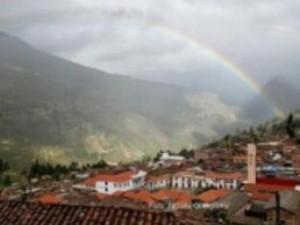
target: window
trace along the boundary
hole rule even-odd
[[[105,191],[106,192],[108,192],[108,188],[106,186]]]

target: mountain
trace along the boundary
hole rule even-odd
[[[235,144],[246,145],[249,143],[258,142],[271,142],[275,140],[280,140],[284,142],[288,140],[290,143],[294,143],[296,145],[300,145],[300,110],[298,110],[291,112],[293,116],[291,120],[289,119],[292,117],[286,118],[281,118],[275,117],[258,124],[247,129],[238,131],[234,134],[229,134],[218,140],[216,140],[202,147],[199,149],[203,149],[212,148],[210,149],[226,148],[229,146],[227,145],[234,146]],[[295,136],[294,137],[290,137],[291,132],[288,131],[287,127],[294,131],[293,132]],[[288,127],[288,120],[291,123]]]
[[[287,113],[295,111],[300,108],[300,103],[299,99],[300,93],[300,89],[299,85],[300,81],[300,77],[296,76],[290,76],[285,76],[275,77],[264,86],[263,92],[272,100],[273,104],[277,105],[283,112]],[[245,108],[243,112],[244,117],[258,123],[266,120],[271,118],[275,116],[274,113],[270,107],[270,103],[269,103],[264,99],[260,96],[256,96]]]
[[[170,71],[165,71],[165,73],[153,74],[147,75],[149,76],[144,75],[143,79],[151,81],[156,81],[169,84],[173,84],[191,90],[203,92],[209,92],[214,93],[222,97],[223,101],[229,104],[233,104],[239,106],[244,106],[244,104],[255,96],[255,94],[251,88],[244,82],[239,78],[235,76],[230,72],[220,69],[218,65],[208,69],[201,72],[197,71],[193,72],[184,72],[186,73],[179,72],[175,73]]]
[[[4,33],[0,33],[0,158],[10,159],[12,165],[16,165],[20,168],[24,167],[34,159],[46,160],[52,162],[69,162],[73,160],[84,162],[97,160],[101,158],[111,161],[126,161],[140,158],[145,154],[152,154],[162,149],[179,150],[184,147],[192,147],[206,142],[219,135],[227,125],[231,127],[240,122],[238,118],[238,109],[225,103],[216,95],[209,93],[202,93],[190,92],[177,86],[138,80],[119,75],[114,75],[65,60],[35,49],[18,39]]]

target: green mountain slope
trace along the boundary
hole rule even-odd
[[[34,49],[19,40],[5,34],[0,33],[0,157],[8,158],[12,165],[24,166],[35,158],[51,161],[68,162],[73,160],[82,161],[94,161],[102,158],[113,161],[130,160],[142,157],[145,154],[151,154],[163,148],[179,149],[183,147],[190,147],[205,143],[213,137],[218,135],[217,130],[221,127],[230,126],[238,122],[237,114],[239,110],[225,104],[216,95],[201,93],[191,93],[175,86],[137,80],[124,76],[109,74],[105,72],[89,68],[55,57]]]

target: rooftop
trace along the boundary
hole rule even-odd
[[[47,193],[43,195],[38,198],[38,201],[43,204],[58,204],[63,202],[63,198],[62,198],[59,196],[53,193]]]
[[[300,210],[300,192],[296,191],[282,191],[284,192],[280,192],[280,207],[289,211],[295,213],[299,214]],[[267,209],[273,209],[276,207],[275,198],[274,196],[271,201],[267,203],[266,208]]]
[[[164,189],[161,190],[157,192],[152,193],[152,197],[157,201],[160,201],[171,200],[178,203],[189,203],[191,202],[193,197],[189,194],[184,192],[172,190]]]
[[[151,176],[147,176],[146,180],[149,182],[161,181],[162,180],[168,179],[170,178],[170,174],[161,174],[163,175]]]
[[[245,191],[249,193],[266,193],[277,192],[282,191],[294,189],[291,187],[282,185],[278,185],[262,184],[246,184],[245,187]]]
[[[208,178],[217,179],[229,179],[240,180],[244,177],[243,176],[240,172],[233,172],[227,173],[229,172],[224,173],[218,172],[208,172],[204,175]]]
[[[128,181],[134,177],[134,176],[138,175],[141,171],[129,171],[125,172],[117,174],[102,174],[96,175],[87,179],[83,181],[83,184],[90,186],[94,186],[98,181],[118,182],[124,182]]]
[[[228,195],[232,191],[220,189],[218,190],[210,190],[201,194],[198,196],[196,198],[205,203],[210,203],[220,199]]]
[[[137,225],[135,224],[144,225],[150,224],[157,225],[188,225],[199,224],[199,225],[208,224],[204,221],[196,221],[191,218],[188,222],[188,216],[181,217],[173,213],[169,212],[148,211],[129,208],[108,207],[102,206],[93,207],[93,206],[58,205],[49,205],[16,201],[2,201],[0,204],[0,225],[44,225],[42,224],[54,225],[70,224],[79,225],[81,224],[90,225],[104,224],[109,225]]]
[[[251,192],[250,195],[251,199],[253,200],[266,202],[270,200],[271,198],[272,200],[273,195],[272,193],[264,192],[254,191],[256,192]]]

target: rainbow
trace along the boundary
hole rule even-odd
[[[234,63],[224,55],[207,45],[202,41],[198,38],[193,37],[186,34],[168,26],[143,20],[143,19],[133,17],[129,18],[125,17],[128,22],[132,22],[138,25],[142,25],[144,27],[148,27],[153,28],[164,35],[167,35],[172,37],[179,41],[183,42],[192,47],[198,49],[208,57],[214,60],[222,65],[226,69],[234,76],[243,82],[252,90],[256,93],[262,96],[266,101],[271,106],[273,111],[276,115],[280,117],[284,117],[286,113],[281,108],[278,103],[275,102],[268,94],[264,92],[260,84],[255,80],[245,71],[239,66]],[[5,22],[11,22],[10,20]]]
[[[159,32],[171,36],[177,40],[182,41],[192,47],[198,49],[208,57],[216,61],[229,71],[237,78],[243,82],[251,89],[256,93],[260,95],[269,103],[272,108],[273,112],[279,117],[285,117],[286,113],[281,108],[268,94],[264,92],[260,84],[255,80],[246,72],[240,67],[234,63],[230,60],[224,55],[212,48],[204,44],[204,42],[192,37],[185,34],[169,27],[163,26],[159,24],[150,24],[150,26],[154,28]]]

